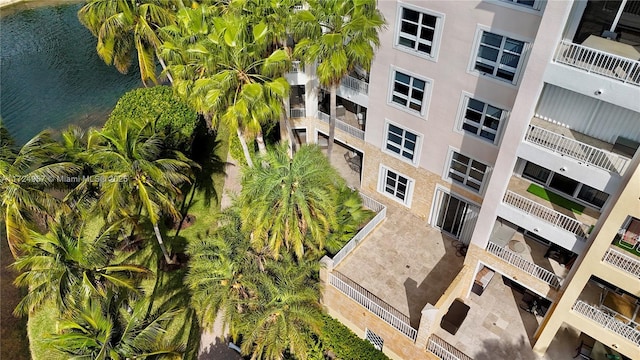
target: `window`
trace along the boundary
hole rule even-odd
[[[441,17],[426,13],[422,11],[418,11],[404,7],[399,8],[400,15],[399,21],[399,26],[397,38],[397,44],[403,48],[425,55],[431,58],[435,58],[437,53],[437,41],[439,29],[441,25]]]
[[[401,106],[406,109],[421,113],[423,110],[427,83],[423,80],[411,76],[398,71],[394,72],[392,95],[391,100],[392,102]]]
[[[379,182],[379,191],[399,201],[405,205],[409,206],[410,202],[410,193],[413,180],[410,179],[394,171],[382,166]]]
[[[547,169],[531,162],[526,162],[522,176],[540,184],[550,189],[559,194],[566,195],[565,197],[576,199],[591,206],[599,209],[603,207],[610,195],[587,185]]]
[[[448,176],[449,178],[478,192],[480,192],[482,187],[483,182],[488,166],[473,159],[456,152],[453,152],[449,169]]]
[[[416,151],[418,140],[418,136],[415,134],[392,124],[388,123],[385,149],[390,151],[395,154],[397,154],[413,162],[416,162]]]
[[[495,144],[498,140],[498,134],[502,119],[507,112],[499,108],[473,98],[467,98],[466,105],[464,112],[464,117],[462,120],[462,129],[466,132],[485,139]]]
[[[485,31],[481,34],[480,42],[475,62],[474,69],[482,73],[514,84],[524,49],[525,43],[508,37]]]
[[[368,329],[366,329],[365,335],[365,339],[369,341],[377,350],[382,351],[382,349],[384,341],[381,337],[376,334]]]
[[[508,3],[512,3],[526,7],[528,7],[536,10],[540,8],[540,0],[499,0]]]

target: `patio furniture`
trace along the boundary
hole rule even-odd
[[[489,284],[496,272],[485,266],[477,273],[472,289],[472,293],[473,292],[478,295],[481,295]]]
[[[453,335],[455,335],[465,319],[467,315],[470,308],[469,306],[465,304],[460,298],[454,300],[448,311],[441,320],[440,327],[448,332]]]
[[[620,238],[618,242],[620,246],[629,249],[634,249],[637,245],[639,241],[640,233],[640,220],[632,219],[626,228],[621,228],[619,231]]]
[[[357,173],[360,173],[361,167],[361,160],[360,156],[356,153],[351,151],[347,151],[344,155],[345,160],[351,170]]]

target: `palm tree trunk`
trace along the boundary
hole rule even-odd
[[[280,117],[280,127],[286,129],[288,139],[288,155],[291,160],[293,157],[293,142],[295,138],[294,136],[289,117],[287,116],[288,112],[286,108],[283,103],[283,110]]]
[[[249,167],[253,167],[253,163],[248,149],[246,141],[240,128],[237,128],[237,135],[242,146],[245,157],[247,164]]]
[[[166,65],[165,63],[158,52],[156,50],[156,56],[158,59],[161,66],[165,72],[166,75],[168,80],[169,80],[171,84],[172,86],[174,82],[172,77],[168,71],[166,71]]]
[[[153,226],[156,237],[166,261],[167,264],[175,264],[175,263],[171,258],[168,253],[165,246],[160,232],[157,223],[152,225]]]
[[[266,156],[267,152],[264,140],[262,131],[259,131],[256,136],[256,141],[258,145],[259,153],[264,156],[265,154]]]
[[[337,88],[338,84],[332,84],[330,88],[330,106],[329,135],[327,151],[327,156],[330,163],[331,163],[331,157],[332,153],[335,134],[336,112],[336,108]]]

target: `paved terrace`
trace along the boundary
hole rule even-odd
[[[452,245],[453,239],[427,224],[426,220],[416,217],[398,206],[387,206],[387,218],[344,260],[334,269],[351,279],[410,318],[411,325],[417,329],[422,311],[426,303],[435,304],[462,268],[464,257],[456,255],[456,250]]]

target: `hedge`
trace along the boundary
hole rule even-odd
[[[324,325],[319,338],[323,351],[331,351],[338,359],[345,360],[360,360],[364,359],[371,360],[390,360],[385,354],[378,350],[368,341],[359,337],[348,328],[337,320],[325,314],[324,319]]]
[[[173,93],[172,87],[164,86],[156,86],[149,88],[141,88],[130,91],[126,93],[120,98],[105,124],[103,129],[108,129],[116,123],[122,120],[129,121],[140,121],[144,122],[157,120],[157,126],[162,129],[167,129],[169,133],[173,133],[169,140],[175,144],[179,149],[190,144],[194,131],[198,125],[199,119],[198,114],[193,110],[183,101]]]

